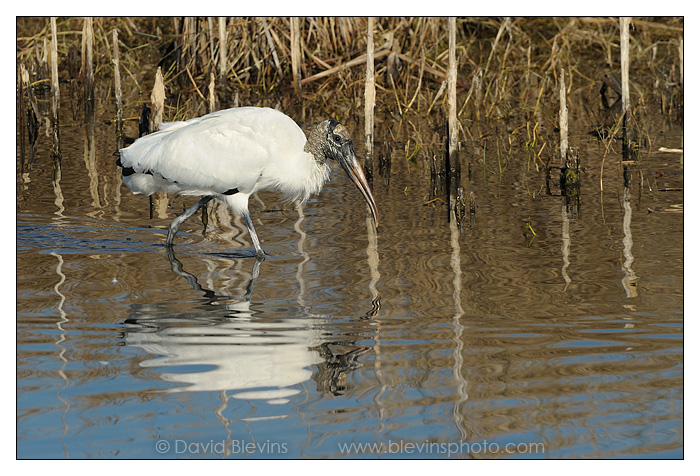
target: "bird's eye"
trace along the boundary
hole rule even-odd
[[[336,134],[333,134],[332,137],[333,141],[337,143],[341,143],[342,139],[340,135]]]

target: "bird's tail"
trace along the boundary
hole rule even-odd
[[[133,167],[128,167],[123,165],[121,161],[122,161],[122,157],[120,153],[118,151],[118,157],[116,161],[116,165],[120,167],[122,167],[122,175],[123,177],[127,177],[136,173]]]

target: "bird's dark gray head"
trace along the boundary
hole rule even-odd
[[[375,222],[377,224],[377,214],[376,205],[368,183],[357,158],[349,131],[337,121],[330,119],[320,123],[310,132],[304,150],[312,154],[319,163],[323,163],[329,159],[336,160],[359,189],[369,206]]]
[[[351,155],[355,156],[354,146],[349,131],[337,121],[331,119],[319,123],[310,133],[305,147],[305,151],[311,153],[318,162],[324,162],[329,159],[338,160],[342,157]]]

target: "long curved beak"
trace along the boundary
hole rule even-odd
[[[360,191],[365,199],[370,209],[376,226],[378,226],[378,215],[375,201],[365,176],[359,164],[352,142],[347,142],[342,149],[342,155],[337,160],[350,178]]]

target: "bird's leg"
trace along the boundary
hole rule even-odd
[[[249,231],[250,236],[253,242],[256,252],[256,256],[259,260],[263,260],[265,258],[265,254],[261,247],[260,243],[254,228],[252,221],[248,212],[244,212],[243,216]]]
[[[168,236],[166,240],[166,246],[172,246],[175,235],[178,231],[181,225],[184,221],[195,213],[203,206],[215,197],[211,196],[206,196],[201,199],[194,205],[187,210],[182,214],[174,219],[170,224]]]

